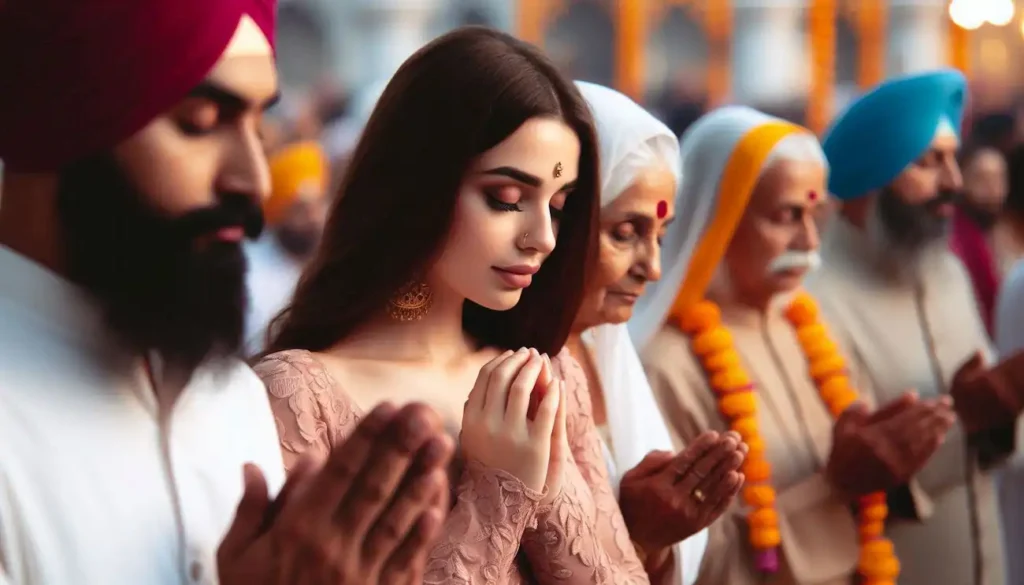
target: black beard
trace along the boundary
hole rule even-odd
[[[879,196],[877,203],[877,215],[890,243],[906,251],[916,251],[946,236],[949,220],[934,213],[935,209],[946,203],[955,203],[960,199],[959,194],[953,191],[943,191],[929,201],[919,204],[908,204],[890,187],[886,187]]]
[[[989,232],[995,225],[999,218],[999,212],[984,208],[970,203],[965,199],[959,203],[959,209],[975,224],[984,232]]]
[[[315,249],[320,239],[320,232],[310,229],[297,229],[285,227],[281,227],[276,230],[276,237],[282,248],[289,254],[301,259],[305,259],[309,257]]]
[[[262,212],[249,195],[221,194],[216,205],[171,218],[150,208],[142,195],[131,183],[109,155],[100,155],[69,165],[61,173],[58,191],[58,214],[62,228],[68,277],[92,294],[101,307],[108,327],[134,352],[157,351],[166,364],[190,376],[206,360],[238,355],[243,344],[247,303],[246,260],[240,244],[199,238],[222,227],[242,226],[249,238],[257,237],[263,226]]]

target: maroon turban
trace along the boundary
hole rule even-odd
[[[52,171],[80,157],[105,150],[126,139],[182,99],[205,78],[226,49],[243,14],[251,16],[273,44],[276,0],[6,0],[0,0],[0,157],[11,169],[23,171]]]

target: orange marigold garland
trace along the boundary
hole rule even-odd
[[[722,325],[720,309],[714,303],[705,300],[684,311],[679,319],[678,326],[690,336],[692,349],[702,364],[710,384],[718,397],[719,410],[731,429],[740,434],[750,449],[742,470],[747,479],[741,496],[749,508],[748,521],[750,542],[755,552],[755,567],[761,572],[776,572],[779,567],[778,549],[781,539],[775,505],[776,494],[771,482],[771,468],[766,457],[765,444],[758,430],[755,386],[742,365],[728,329]],[[836,418],[859,397],[848,379],[845,362],[820,319],[817,305],[809,295],[801,292],[787,308],[784,315],[794,327],[801,347],[808,362],[808,369],[829,412]],[[859,498],[859,530],[861,550],[858,566],[863,585],[895,585],[900,568],[891,542],[883,536],[887,510],[885,492],[876,492]]]

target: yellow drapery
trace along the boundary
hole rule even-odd
[[[730,0],[706,0],[703,15],[703,24],[709,47],[709,53],[707,88],[709,107],[715,107],[728,100],[731,93],[731,49],[733,22],[732,4]]]
[[[971,38],[970,31],[959,26],[950,20],[948,23],[948,53],[947,57],[949,65],[959,70],[966,76],[970,75],[972,63]]]
[[[858,85],[864,89],[875,86],[885,78],[886,72],[886,44],[888,21],[888,11],[887,0],[855,0],[853,7],[853,14],[858,37],[857,41],[858,49],[857,76]]]
[[[637,101],[642,103],[645,80],[646,48],[648,32],[648,24],[650,12],[649,0],[616,0],[614,18],[616,32],[615,69],[615,84],[617,89]]]
[[[836,57],[836,20],[837,0],[812,0],[808,16],[808,35],[811,73],[809,95],[806,115],[808,127],[818,135],[823,133],[832,116],[834,93]]]

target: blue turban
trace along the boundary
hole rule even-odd
[[[910,164],[922,155],[933,141],[940,124],[945,119],[959,135],[966,90],[966,80],[960,71],[946,69],[937,71],[895,78],[885,82],[855,101],[835,120],[824,138],[823,147],[830,166],[829,191],[841,200],[859,197],[889,184]]]

